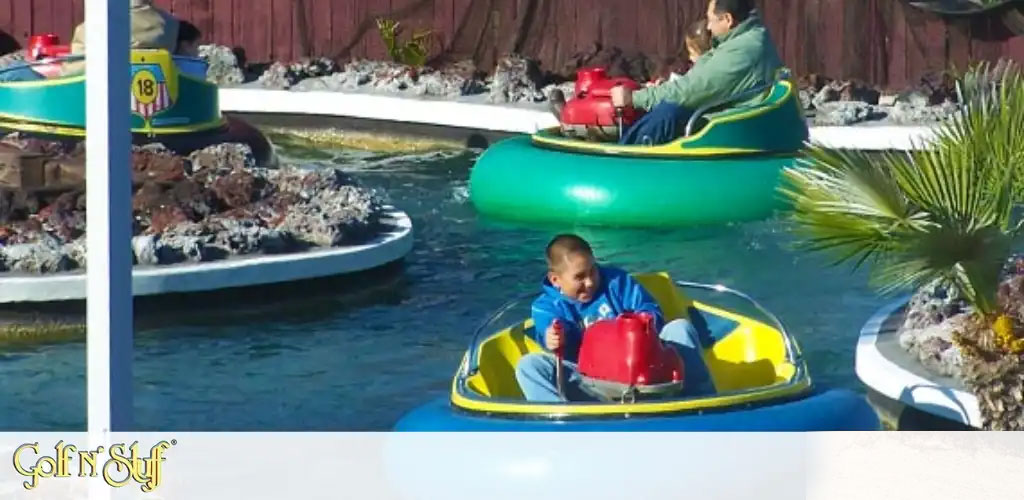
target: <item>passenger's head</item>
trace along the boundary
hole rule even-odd
[[[691,24],[688,28],[685,34],[685,45],[690,62],[696,62],[697,58],[711,49],[711,34],[708,28],[708,22],[702,19]]]
[[[198,57],[198,48],[200,43],[201,33],[197,27],[188,21],[181,20],[179,24],[176,50],[175,54],[192,57]]]
[[[548,278],[552,285],[559,289],[564,296],[585,303],[593,299],[600,285],[600,275],[590,245],[584,240],[578,236],[570,234],[561,234],[551,240],[546,249],[546,255],[548,267]]]
[[[724,35],[748,18],[752,13],[754,6],[753,0],[710,0],[708,5],[707,14],[707,24],[711,34],[717,37]]]

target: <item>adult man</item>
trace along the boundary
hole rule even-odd
[[[696,109],[703,105],[727,98],[773,80],[782,63],[769,34],[759,17],[752,0],[710,0],[707,9],[707,24],[714,38],[714,47],[698,59],[694,66],[680,78],[634,92],[622,87],[615,87],[611,92],[612,104],[618,107],[631,106],[648,110],[647,114],[624,131],[620,142],[624,144],[663,144],[678,137],[677,131]]]
[[[177,46],[179,22],[173,15],[153,5],[152,0],[131,0],[130,7],[131,30],[130,37],[130,47],[134,49],[164,49],[173,53]],[[71,44],[72,53],[76,54],[85,53],[85,24],[81,23],[75,28]]]
[[[153,5],[152,0],[130,0],[130,17],[131,23],[130,44],[131,48],[150,49],[165,49],[173,53],[179,48],[179,27],[181,23],[172,15]],[[24,63],[16,63],[0,73],[0,81],[27,81],[44,79],[44,76],[32,70],[31,66]],[[71,55],[80,55],[85,53],[85,23],[81,23],[74,30],[71,45]],[[61,72],[64,77],[82,73],[85,69],[85,62],[79,60],[65,63]],[[197,32],[192,38],[199,38]]]

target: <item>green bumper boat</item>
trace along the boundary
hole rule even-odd
[[[159,142],[182,155],[216,143],[237,142],[249,144],[259,164],[266,165],[272,161],[273,151],[267,139],[256,129],[240,120],[221,116],[218,100],[218,86],[205,80],[206,63],[198,59],[173,56],[165,50],[151,49],[134,49],[131,53],[131,126],[134,144]],[[21,132],[59,139],[84,139],[86,122],[85,75],[81,74],[33,81],[0,82],[0,130]],[[29,66],[77,65],[84,67],[83,56],[69,56]]]
[[[786,206],[777,191],[783,167],[791,166],[808,138],[808,128],[794,85],[784,72],[777,81],[697,110],[686,127],[686,135],[665,145],[639,146],[592,142],[563,136],[559,128],[545,129],[531,136],[519,136],[496,143],[482,154],[470,174],[470,198],[482,214],[510,220],[551,222],[603,226],[647,227],[675,227],[761,219]],[[753,100],[753,104],[729,107],[733,103]]]

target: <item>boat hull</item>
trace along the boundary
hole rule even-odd
[[[670,432],[681,431],[708,432],[716,431],[737,432],[791,432],[880,430],[879,418],[864,396],[845,389],[817,390],[799,399],[757,406],[710,412],[690,412],[666,415],[567,419],[548,417],[530,418],[477,414],[454,408],[447,398],[438,398],[411,411],[396,423],[394,431],[609,431],[613,432],[632,431]]]
[[[470,175],[470,196],[475,207],[483,214],[509,220],[576,223],[599,226],[648,227],[676,227],[762,219],[787,206],[778,190],[783,168],[794,165],[795,158],[792,154],[776,155],[748,155],[680,158],[644,158],[575,153],[542,148],[532,144],[530,137],[522,136],[504,140],[492,146],[479,158]]]

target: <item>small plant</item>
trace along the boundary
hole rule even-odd
[[[421,67],[426,63],[429,52],[429,47],[433,34],[432,30],[424,30],[414,31],[409,40],[402,44],[397,41],[401,32],[401,23],[390,19],[380,18],[376,20],[379,33],[387,48],[390,58],[395,62],[417,68]]]

